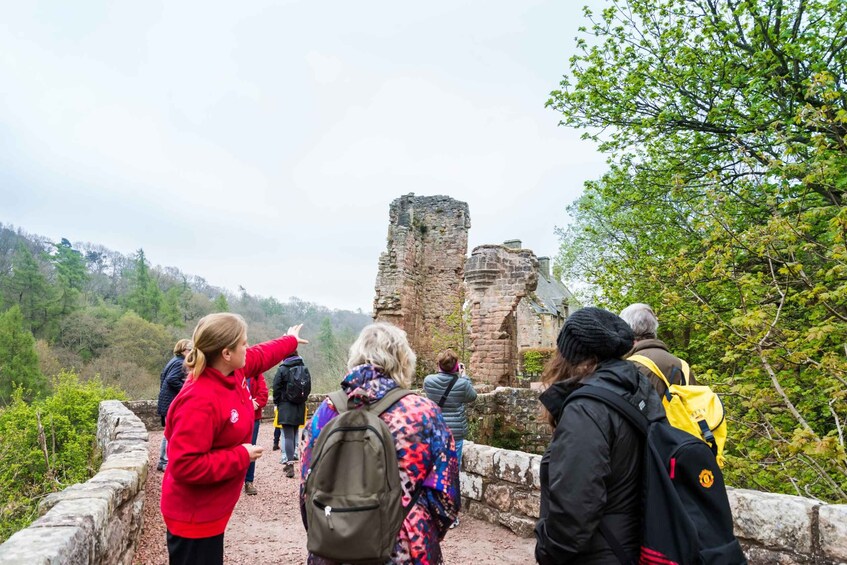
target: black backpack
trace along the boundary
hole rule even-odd
[[[723,477],[714,454],[708,445],[698,438],[669,424],[666,420],[651,421],[638,409],[614,391],[588,384],[571,394],[567,402],[580,397],[594,398],[613,408],[646,437],[644,455],[642,495],[643,499],[643,525],[640,555],[637,560],[627,555],[614,535],[601,521],[600,531],[622,564],[705,565],[744,565],[747,560],[733,532],[733,522]]]
[[[308,368],[301,364],[289,367],[287,383],[283,395],[283,400],[297,404],[305,403],[308,398],[311,391],[311,377]]]

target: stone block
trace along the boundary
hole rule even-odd
[[[812,500],[795,496],[775,494],[742,489],[727,489],[730,503],[733,512],[734,528],[736,536],[772,550],[785,550],[802,554],[810,554],[812,550],[812,516],[814,508],[820,504]]]
[[[847,505],[822,505],[819,510],[820,549],[825,557],[835,562],[847,562]]]
[[[508,528],[517,535],[521,537],[528,538],[533,537],[536,520],[517,515],[510,513],[501,513],[499,521],[500,524]]]
[[[101,466],[100,471],[116,469],[122,469],[131,471],[138,474],[142,481],[146,479],[148,468],[148,454],[137,451],[132,451],[125,453],[117,453],[108,458]]]
[[[532,460],[533,455],[520,451],[500,449],[493,455],[494,476],[500,479],[516,484],[529,486],[533,485]]]
[[[144,479],[136,473],[132,471],[123,469],[110,469],[104,470],[102,469],[86,483],[91,484],[102,484],[114,489],[116,493],[117,499],[116,506],[122,504],[128,500],[135,497],[142,487],[144,483]]]
[[[517,489],[512,492],[512,510],[525,516],[538,519],[540,514],[540,493],[536,491],[530,491],[523,489]]]
[[[482,477],[477,475],[461,472],[460,475],[460,489],[461,495],[476,500],[481,500],[483,495],[483,481]]]
[[[468,501],[468,503],[462,512],[473,517],[487,522],[493,524],[499,524],[499,512],[495,509],[485,505],[484,503],[473,501]]]
[[[492,447],[471,442],[465,441],[463,448],[463,461],[462,466],[465,471],[486,477],[490,477],[494,476],[493,472],[494,464],[494,455],[498,450]]]
[[[83,528],[72,526],[57,526],[48,528],[27,528],[16,533],[0,546],[0,565],[88,565],[95,562],[93,538],[91,532]]]
[[[111,441],[106,444],[104,453],[103,453],[105,460],[115,454],[122,453],[126,453],[132,451],[138,451],[147,454],[148,452],[147,441],[145,440],[132,439],[128,440],[122,437]]]
[[[778,551],[756,546],[748,546],[742,543],[742,547],[750,565],[822,565],[810,556],[805,556],[799,555],[786,551]]]
[[[483,500],[484,503],[500,511],[509,512],[512,510],[512,491],[514,486],[507,483],[498,482],[500,483],[490,483],[485,486]]]
[[[101,483],[95,483],[87,482],[72,485],[59,492],[48,494],[39,504],[39,514],[44,515],[57,504],[62,501],[67,500],[81,500],[93,498],[106,501],[109,513],[113,512],[116,507],[121,503],[119,496],[118,490],[112,485]]]

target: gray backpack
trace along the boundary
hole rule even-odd
[[[329,395],[339,415],[328,422],[320,432],[312,453],[310,469],[305,482],[305,495],[307,530],[307,548],[310,553],[332,560],[347,563],[384,563],[389,560],[399,531],[406,516],[417,500],[423,480],[419,484],[408,506],[401,505],[403,490],[401,485],[394,440],[388,427],[378,416],[411,391],[397,387],[391,390],[377,402],[359,409],[348,410],[346,394],[341,389]]]

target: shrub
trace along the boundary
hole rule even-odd
[[[108,399],[125,399],[121,391],[105,386],[96,379],[81,384],[75,373],[63,372],[54,380],[54,392],[43,400],[27,403],[20,388],[13,393],[11,403],[0,411],[0,543],[35,519],[39,500],[48,494],[62,489],[70,484],[84,481],[95,473],[98,466],[95,446],[99,402]]]
[[[555,348],[527,348],[520,351],[520,362],[521,360],[520,372],[525,375],[540,375],[547,363],[555,352]]]

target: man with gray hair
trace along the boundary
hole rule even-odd
[[[637,355],[645,357],[652,361],[665,377],[670,384],[682,384],[693,385],[697,384],[692,374],[687,363],[669,352],[666,344],[657,338],[658,320],[650,305],[641,303],[635,303],[621,311],[620,316],[632,329],[636,339],[633,348],[626,357]],[[637,362],[640,373],[649,378],[654,387],[661,396],[667,392],[667,385],[649,368]]]

